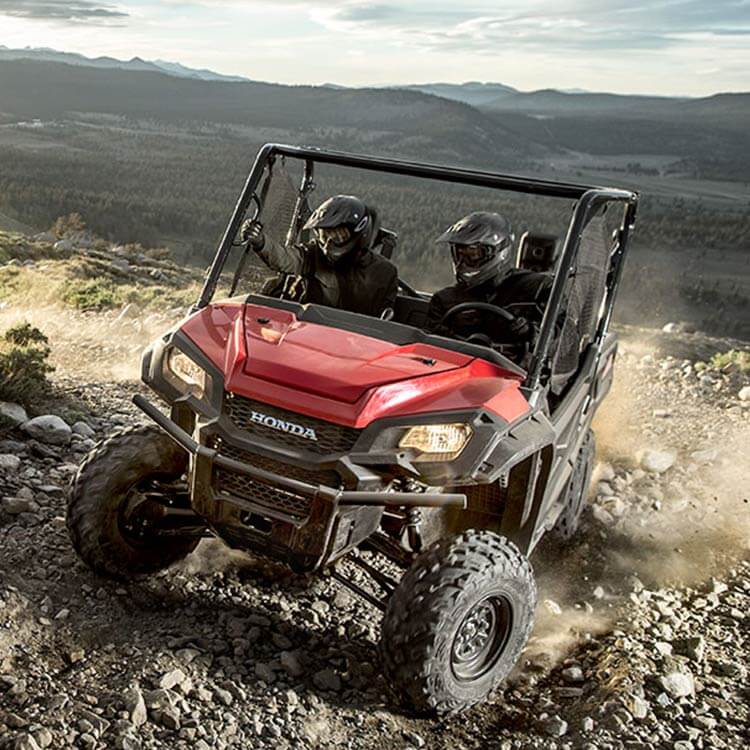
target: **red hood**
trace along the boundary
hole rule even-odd
[[[502,416],[514,418],[529,409],[518,388],[519,376],[468,355],[425,344],[399,345],[368,336],[297,319],[293,313],[270,307],[227,303],[208,307],[188,320],[182,329],[223,372],[227,389],[283,408],[340,423],[362,427],[379,417],[485,406],[496,412],[502,403]]]
[[[245,331],[248,355],[243,369],[246,374],[338,401],[354,403],[372,388],[399,381],[445,372],[468,364],[472,357],[420,344],[402,346],[359,334],[297,320],[293,313],[248,305],[245,312]]]

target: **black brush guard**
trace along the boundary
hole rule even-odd
[[[466,508],[465,494],[430,492],[388,492],[380,490],[355,491],[308,483],[281,475],[223,455],[217,450],[201,444],[143,396],[137,394],[132,401],[177,444],[194,458],[194,466],[191,502],[194,509],[228,544],[287,562],[293,568],[300,571],[312,571],[343,555],[377,530],[383,508],[446,507]],[[296,518],[277,511],[265,504],[214,491],[211,479],[215,468],[246,476],[254,481],[310,500],[310,511],[306,518]]]

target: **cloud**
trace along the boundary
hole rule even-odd
[[[747,0],[667,0],[639,5],[623,0],[575,0],[563,4],[554,0],[530,0],[505,3],[499,13],[497,3],[476,0],[448,9],[437,3],[412,2],[397,6],[358,1],[332,3],[312,0],[310,13],[314,20],[331,30],[372,38],[382,35],[391,42],[432,51],[462,49],[468,52],[491,53],[512,47],[543,51],[560,50],[656,50],[689,43],[691,35],[705,34],[719,41],[748,35],[750,31],[750,15]]]
[[[0,0],[0,14],[19,18],[35,20],[47,20],[96,24],[106,23],[126,18],[130,14],[109,6],[89,0]]]

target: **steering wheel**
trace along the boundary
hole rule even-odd
[[[513,323],[517,318],[505,308],[485,302],[465,302],[452,306],[442,317],[438,325],[451,328],[449,322],[459,314],[470,310],[486,312],[500,318],[507,323]],[[456,336],[459,338],[488,346],[492,346],[493,342],[487,334],[480,333],[476,333],[466,337]],[[504,343],[501,340],[493,343]]]

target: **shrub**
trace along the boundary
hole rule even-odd
[[[119,304],[118,294],[114,284],[95,280],[85,282],[71,281],[66,285],[62,295],[63,301],[81,310],[102,310],[114,307]]]
[[[75,212],[65,216],[59,216],[52,228],[52,233],[59,238],[63,238],[70,235],[79,233],[85,230],[86,226],[85,222],[79,213]]]
[[[733,349],[723,353],[718,353],[713,356],[710,362],[710,366],[714,369],[721,370],[731,366],[731,369],[741,372],[750,372],[750,350],[744,349]]]
[[[47,338],[39,329],[24,323],[7,330],[0,341],[0,400],[20,403],[28,408],[39,402],[48,393],[50,386],[47,376],[54,369],[48,362],[50,351]]]

